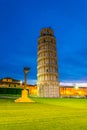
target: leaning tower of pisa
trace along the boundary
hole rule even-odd
[[[54,31],[50,28],[45,28],[40,31],[40,37],[38,39],[38,56],[37,63],[38,61],[37,70],[37,86],[38,96],[41,97],[59,97],[59,89],[58,74],[58,67],[57,58],[56,43],[56,39],[54,35]]]

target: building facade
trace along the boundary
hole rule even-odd
[[[37,72],[38,72],[37,75],[37,93],[39,97],[59,97],[59,89],[58,74],[58,67],[57,58],[56,43],[56,39],[54,35],[54,31],[50,28],[45,28],[40,31],[40,36],[38,40],[38,59],[37,63],[38,61]]]
[[[77,88],[73,86],[61,86],[60,89],[60,96],[63,97],[87,97],[87,87],[85,87],[81,86]]]
[[[0,95],[2,93],[3,94],[9,94],[7,93],[14,94],[15,92],[15,95],[17,91],[22,91],[20,90],[24,89],[24,82],[23,84],[21,80],[17,80],[10,77],[6,77],[1,79],[0,80]],[[36,97],[37,91],[36,93],[37,89],[36,85],[31,85],[27,84],[26,87],[27,91],[28,89],[29,95],[33,95],[34,96],[35,95]],[[14,92],[13,93],[13,91],[14,91]],[[4,92],[5,92],[6,93],[4,93]]]
[[[10,77],[6,77],[1,79],[0,80],[0,87],[3,88],[22,88],[22,84],[20,80],[16,80]]]

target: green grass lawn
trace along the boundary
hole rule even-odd
[[[37,102],[33,103],[15,103],[13,98],[11,99],[0,99],[0,130],[87,130],[87,99],[70,99],[64,98],[58,99],[40,98],[31,98]]]

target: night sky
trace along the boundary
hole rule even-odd
[[[37,77],[37,41],[40,34],[39,34],[41,29],[45,27],[51,27],[54,31],[56,37],[57,43],[58,64],[59,68],[59,81],[62,82],[87,82],[87,0],[0,0],[0,78],[7,77],[11,77],[15,79],[23,80],[24,77],[23,68],[27,66],[31,68],[29,73],[28,76],[28,81],[31,85],[32,84],[36,83]]]

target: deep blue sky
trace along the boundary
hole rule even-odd
[[[86,81],[87,79],[87,0],[0,0],[0,78],[7,77],[12,77],[21,80],[23,80],[24,77],[23,72],[23,67],[28,66],[31,68],[31,69],[28,76],[29,82],[31,83],[37,79],[37,40],[39,36],[40,29],[46,27],[50,27],[54,29],[55,37],[56,35],[57,45],[58,60],[59,72],[59,78],[60,82],[67,81],[65,82],[73,81],[77,82],[78,81]]]

